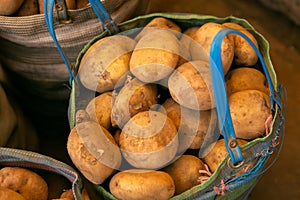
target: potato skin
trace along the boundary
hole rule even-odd
[[[113,104],[111,116],[112,126],[122,128],[129,120],[133,116],[139,112],[149,110],[151,106],[157,103],[157,85],[149,83],[144,83],[135,78],[126,83],[121,89],[113,98]]]
[[[210,22],[203,24],[196,32],[194,40],[202,46],[205,50],[207,54],[205,55],[209,55],[210,53],[211,44],[216,34],[223,28],[221,24],[218,24],[213,22]],[[225,36],[222,42],[221,48],[222,64],[224,74],[226,74],[229,70],[234,58],[234,43],[233,39],[228,36]],[[198,52],[199,47],[195,46],[196,45],[191,45],[191,49],[192,55],[193,60],[198,60],[199,55]],[[203,59],[203,55],[201,53],[200,55],[200,59]],[[196,47],[196,51],[192,49]]]
[[[209,142],[212,137],[213,131],[217,123],[217,117],[215,109],[211,110],[200,111],[196,110],[189,109],[181,106],[177,103],[171,98],[168,98],[162,105],[167,115],[174,123],[178,131],[179,145],[178,149],[178,153],[182,153],[188,149],[200,149],[204,143],[206,138]]]
[[[199,170],[205,170],[205,166],[203,162],[198,158],[196,156],[190,155],[182,155],[175,161],[170,165],[164,168],[163,170],[169,174],[172,178],[174,180],[175,186],[175,194],[180,194],[197,185],[201,183],[198,182],[198,178],[200,175]]]
[[[48,196],[48,186],[45,180],[38,174],[32,171],[25,168],[15,167],[5,167],[0,170],[0,187],[6,187],[15,191],[16,191],[22,195],[25,199],[36,200],[47,200]]]
[[[121,155],[120,151],[111,134],[104,128],[94,121],[83,121],[75,126],[71,131],[69,135],[67,143],[67,147],[68,153],[73,163],[86,178],[93,183],[100,184],[104,182],[108,176],[109,176],[120,166],[121,162]],[[86,141],[94,142],[92,144],[87,144]],[[91,149],[94,152],[90,152]]]
[[[4,187],[0,187],[0,199],[3,200],[27,200],[24,197],[17,192],[14,191],[14,190]]]
[[[250,90],[252,89],[261,91],[268,95],[269,95],[269,90],[267,86],[267,82],[265,77],[263,73],[258,70],[254,68],[246,67],[239,67],[241,68],[236,68],[228,72],[228,73],[225,78],[226,78],[226,85],[227,95],[229,96],[233,93],[244,90]]]
[[[156,17],[150,21],[135,38],[136,41],[140,40],[141,38],[152,31],[156,29],[166,29],[171,31],[169,32],[171,32],[177,36],[180,36],[181,30],[181,28],[176,24],[172,21],[168,19],[161,17]]]
[[[271,115],[270,100],[269,96],[262,92],[257,90],[242,90],[244,91],[237,92],[228,97],[228,101],[233,125],[235,132],[237,138],[246,139],[254,139],[263,136],[265,133],[265,122],[270,115]]]
[[[175,191],[175,187],[174,182],[170,175],[165,172],[161,171],[150,170],[130,169],[132,170],[127,170],[119,172],[112,177],[109,184],[110,191],[116,198],[124,200],[143,200],[147,199],[156,200],[166,200],[173,196]]]
[[[160,80],[166,77],[171,74],[176,67],[179,57],[179,40],[170,31],[162,29],[157,29],[159,30],[154,30],[147,34],[139,40],[132,54],[130,61],[130,70],[133,75],[140,80],[147,83],[152,83]]]
[[[232,37],[234,41],[234,60],[235,64],[243,66],[251,66],[255,65],[258,60],[258,57],[256,53],[249,43],[243,38],[241,36],[234,34],[228,36]],[[256,38],[245,28],[238,24],[236,23],[229,22],[221,24],[223,27],[235,29],[241,32],[247,36],[254,44],[258,49],[259,47]]]
[[[215,108],[215,102],[213,98],[213,94],[211,78],[210,74],[209,63],[205,61],[199,61],[193,61],[185,63],[177,68],[169,78],[168,83],[169,90],[172,97],[177,103],[190,109],[199,110],[209,110]]]
[[[96,121],[102,126],[107,129],[109,129],[111,126],[111,122],[112,102],[112,92],[105,92],[92,99],[88,104],[85,109],[91,119]]]
[[[13,15],[21,6],[24,1],[25,0],[0,0],[0,13],[1,17],[3,15]]]
[[[137,168],[148,169],[157,169],[162,167],[169,163],[175,156],[177,151],[178,146],[178,142],[177,131],[175,126],[172,120],[168,118],[165,114],[155,111],[146,111],[140,112],[133,116],[125,125],[120,135],[119,141],[122,154],[125,159],[133,166]]]
[[[126,75],[129,71],[129,63],[131,56],[131,54],[135,46],[136,42],[132,39],[126,36],[119,35],[116,35],[103,38],[91,45],[82,58],[79,67],[78,75],[80,80],[84,86],[88,89],[101,93],[113,90],[116,85],[120,87],[125,80]]]
[[[23,4],[21,6],[15,15],[18,16],[27,16],[34,15],[39,13],[38,2],[38,0],[24,0]]]

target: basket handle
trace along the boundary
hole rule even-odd
[[[44,0],[44,14],[47,27],[50,34],[63,60],[66,65],[68,72],[70,76],[69,83],[71,87],[72,82],[73,78],[75,80],[76,71],[66,56],[58,42],[54,29],[53,20],[53,12],[55,1],[55,0]],[[99,1],[101,0],[89,0],[91,6],[95,13],[102,23],[104,27],[110,35],[119,32],[118,26],[116,24],[112,19],[101,2]],[[69,20],[69,18],[66,13],[67,9],[66,8],[65,0],[56,0],[58,4],[61,9],[57,12],[62,12],[63,19]]]
[[[274,87],[267,68],[263,58],[259,50],[249,38],[244,34],[234,29],[228,28],[224,28],[219,31],[214,38],[211,45],[210,54],[210,65],[212,84],[214,93],[213,93],[216,104],[216,108],[220,127],[222,133],[224,137],[225,145],[231,160],[232,166],[240,166],[244,161],[244,159],[240,148],[236,140],[236,136],[234,130],[230,113],[226,91],[225,81],[224,74],[222,66],[221,53],[221,48],[222,42],[225,36],[229,34],[235,34],[240,36],[246,40],[251,46],[255,51],[260,61],[268,83],[270,91],[270,99],[271,109],[275,110],[274,109],[275,103],[280,104],[276,99],[274,93]]]

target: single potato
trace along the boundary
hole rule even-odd
[[[0,0],[0,16],[9,15],[13,15],[21,6],[23,4],[24,0]]]
[[[261,137],[265,135],[265,122],[272,114],[270,106],[270,100],[269,96],[262,92],[257,90],[245,90],[238,92],[234,93],[228,97],[229,108],[235,133],[237,138],[246,139],[254,139],[258,137]]]
[[[179,57],[179,40],[169,31],[165,29],[158,29],[154,30],[147,34],[139,40],[132,54],[130,61],[130,70],[133,75],[140,80],[147,83],[152,83],[160,80],[166,77],[172,73],[176,67]]]
[[[251,66],[255,65],[258,60],[258,57],[256,53],[249,43],[243,38],[240,36],[236,34],[232,34],[228,37],[232,37],[234,41],[234,60],[235,64],[242,66]],[[229,22],[221,24],[223,27],[235,29],[246,35],[254,44],[257,48],[259,48],[258,43],[256,39],[247,29],[236,23]]]
[[[176,160],[171,164],[163,169],[163,171],[167,172],[172,178],[174,180],[175,186],[175,194],[180,194],[186,191],[199,184],[200,184],[198,180],[200,174],[199,170],[206,170],[205,165],[202,160],[201,161],[198,157],[191,155],[182,155]]]
[[[118,35],[114,35],[103,38],[91,45],[82,58],[79,67],[78,75],[80,80],[84,86],[88,89],[101,93],[113,90],[117,86],[121,86],[126,79],[126,75],[129,71],[129,63],[132,52],[136,44],[134,40],[126,36]]]
[[[211,44],[216,34],[224,27],[220,24],[212,22],[209,22],[204,24],[199,28],[195,34],[194,40],[201,45],[201,49],[202,47],[206,52],[205,56],[201,51],[199,55],[199,46],[195,45],[191,45],[191,49],[192,59],[195,60],[203,60],[203,57],[207,58],[210,53]],[[226,74],[229,70],[232,64],[234,57],[234,42],[232,38],[228,36],[225,36],[222,42],[221,49],[222,65],[224,74]]]
[[[172,97],[177,103],[190,109],[199,110],[209,110],[215,108],[215,102],[213,98],[213,94],[211,78],[210,73],[209,63],[205,61],[199,61],[193,61],[185,63],[177,68],[175,72],[169,77],[168,84],[169,90]]]
[[[211,110],[201,111],[189,109],[181,106],[177,103],[171,98],[168,98],[162,105],[167,115],[174,123],[178,131],[179,145],[177,154],[184,153],[187,149],[199,149],[203,146],[207,146],[203,143],[210,141],[213,137],[215,127],[217,124],[217,117],[215,109]]]
[[[24,0],[23,4],[21,6],[18,10],[15,15],[18,16],[27,16],[34,15],[39,13],[38,2],[38,0]]]
[[[102,126],[107,129],[109,129],[111,126],[111,121],[112,105],[113,101],[112,96],[112,92],[105,92],[92,99],[88,104],[85,109],[91,119],[96,121]]]
[[[4,187],[0,187],[0,199],[3,200],[26,200],[22,195],[15,191],[11,189]]]
[[[175,187],[174,182],[170,175],[162,171],[149,170],[133,169],[122,171],[114,175],[110,181],[109,186],[110,191],[117,199],[128,200],[166,200],[173,196],[175,191]]]
[[[115,128],[116,127],[122,128],[129,120],[133,116],[139,112],[149,110],[151,106],[157,103],[157,85],[149,83],[144,83],[135,78],[128,81],[121,89],[113,98],[113,104],[111,116],[112,124]]]
[[[172,120],[168,118],[165,114],[155,111],[150,110],[146,111],[140,112],[133,116],[125,125],[120,135],[119,141],[122,154],[125,159],[133,166],[137,168],[148,169],[157,169],[162,167],[166,165],[175,157],[177,150],[178,146],[178,142],[177,131],[175,126]]]
[[[117,145],[114,140],[113,136],[103,127],[96,122],[87,120],[77,124],[71,131],[68,137],[67,146],[67,150],[69,155],[71,159],[74,164],[83,175],[91,182],[96,184],[100,184],[104,182],[121,164],[121,154],[119,149]]]
[[[240,67],[229,71],[225,78],[226,82],[226,88],[228,96],[229,96],[233,93],[244,90],[250,90],[252,89],[261,91],[268,95],[269,95],[269,90],[267,85],[267,81],[265,75],[257,69],[248,67]]]
[[[4,187],[8,188],[17,192],[21,195],[26,199],[35,200],[47,200],[48,198],[48,186],[45,180],[38,174],[37,173],[25,168],[17,167],[5,167],[0,170],[0,187]]]
[[[152,31],[156,29],[165,29],[169,30],[175,34],[175,36],[179,37],[181,32],[181,28],[176,24],[172,21],[168,19],[161,17],[156,17],[150,21],[141,31],[135,38],[136,41],[140,40],[141,38]]]

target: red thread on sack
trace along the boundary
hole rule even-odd
[[[217,195],[224,195],[226,190],[226,186],[223,180],[221,180],[221,192],[218,186],[214,186],[213,188]]]

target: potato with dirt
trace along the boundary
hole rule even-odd
[[[200,184],[199,177],[202,176],[201,171],[205,171],[206,169],[205,165],[203,161],[197,157],[192,155],[182,155],[176,160],[171,164],[163,169],[163,171],[167,172],[172,178],[174,180],[175,186],[175,194],[180,194],[190,189],[195,186]],[[209,178],[209,172],[208,172],[206,177]]]
[[[133,116],[139,112],[149,110],[151,106],[157,103],[158,94],[157,91],[157,85],[149,83],[142,82],[135,78],[131,79],[128,79],[124,86],[120,90],[118,93],[115,89],[113,96],[113,103],[111,115],[112,126],[122,128],[129,120]]]
[[[190,109],[199,110],[209,110],[215,108],[215,102],[213,96],[213,91],[209,66],[209,62],[203,61],[197,60],[199,61],[193,61],[185,63],[177,68],[168,79],[168,85],[170,93],[172,97],[177,103]]]
[[[133,116],[124,126],[120,135],[119,142],[120,148],[123,156],[133,167],[145,169],[158,169],[163,167],[173,160],[176,154],[178,146],[178,142],[177,131],[173,121],[164,114],[157,111],[148,110],[150,111],[146,111],[140,112]]]
[[[265,124],[268,118],[272,117],[272,113],[270,105],[270,100],[269,96],[262,92],[257,90],[244,90],[232,94],[228,98],[229,107],[233,125],[236,137],[238,138],[250,140],[259,137],[263,137],[266,133],[266,126]]]
[[[257,63],[258,59],[258,57],[255,51],[251,46],[245,39],[240,36],[236,34],[231,34],[227,36],[232,37],[232,38],[234,42],[234,61],[236,65],[245,66],[253,66]],[[258,43],[256,39],[247,29],[236,23],[231,22],[227,22],[222,24],[223,27],[230,28],[237,30],[244,34],[253,42],[257,49],[259,49]]]
[[[177,24],[170,20],[166,18],[160,17],[155,17],[148,23],[146,25],[141,31],[135,38],[136,41],[140,40],[142,37],[154,30],[159,29],[165,29],[169,30],[171,30],[169,31],[176,35],[175,36],[179,37],[181,34],[181,29]]]
[[[210,52],[212,42],[217,33],[224,27],[220,24],[212,22],[209,22],[204,24],[196,31],[194,39],[206,52],[204,56],[202,52],[201,51],[199,55],[199,46],[195,45],[191,45],[191,51],[192,59],[195,60],[203,60],[203,57],[207,59]],[[234,42],[232,38],[227,35],[224,38],[221,45],[221,53],[222,65],[224,74],[226,74],[229,70],[232,64],[234,57]]]
[[[249,67],[239,67],[229,71],[225,78],[227,94],[229,96],[233,93],[244,90],[250,90],[252,89],[261,91],[268,95],[269,95],[269,89],[267,83],[266,77],[265,76],[262,72],[257,69]]]
[[[111,126],[111,121],[112,105],[113,101],[112,96],[112,92],[106,92],[97,96],[91,100],[90,101],[86,107],[85,110],[91,119],[96,121],[102,126],[107,129],[109,129]]]
[[[122,171],[114,175],[110,181],[109,186],[110,191],[117,199],[128,200],[144,200],[149,199],[154,200],[166,200],[173,196],[175,191],[175,187],[174,182],[170,175],[162,171],[149,170],[133,169]]]
[[[41,176],[37,173],[29,169],[20,167],[3,167],[0,171],[0,188],[5,187],[14,191],[18,193],[24,197],[24,199],[37,200],[47,200],[48,198],[48,187],[47,183],[42,176]]]
[[[162,105],[164,110],[167,115],[174,123],[178,131],[179,144],[178,151],[179,154],[184,152],[188,149],[200,149],[206,140],[206,143],[213,138],[214,130],[217,123],[217,117],[215,109],[211,110],[200,111],[196,110],[189,109],[181,106],[177,103],[171,98],[168,98]]]
[[[115,87],[119,87],[126,80],[126,76],[129,71],[129,63],[131,56],[131,54],[135,46],[136,42],[129,37],[121,35],[115,35],[113,36],[109,36],[101,39],[92,44],[83,56],[79,65],[79,69],[78,74],[79,78],[83,85],[87,89],[101,93],[113,90]]]
[[[179,41],[174,34],[172,34],[169,30],[163,29],[158,29],[150,32],[141,38],[138,42],[132,54],[130,61],[130,70],[133,75],[140,80],[147,83],[152,83],[160,80],[166,77],[172,73],[176,67],[179,57]]]
[[[7,16],[12,15],[20,8],[24,1],[25,0],[0,0],[0,16]]]
[[[70,157],[72,161],[79,171],[91,182],[96,184],[100,184],[104,182],[121,164],[121,154],[119,148],[114,140],[113,136],[103,127],[99,123],[94,121],[87,118],[79,122],[79,121],[76,122],[76,126],[70,131],[67,142],[67,150]]]

